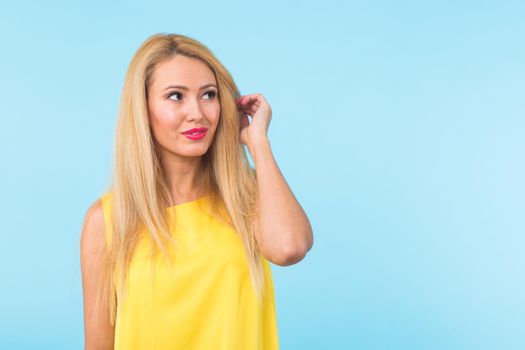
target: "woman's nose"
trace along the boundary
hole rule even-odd
[[[186,114],[187,112],[187,118],[191,120],[195,119],[199,120],[203,118],[203,115],[199,101],[194,99],[191,99],[188,103],[187,109]]]

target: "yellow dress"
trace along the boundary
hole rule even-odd
[[[114,350],[148,349],[221,350],[279,350],[277,322],[272,272],[268,261],[261,255],[267,287],[262,305],[258,303],[254,288],[252,284],[241,238],[232,227],[220,223],[201,209],[209,203],[209,196],[166,208],[168,215],[174,215],[176,224],[173,234],[178,245],[176,258],[172,269],[160,253],[155,263],[154,288],[151,288],[150,249],[149,240],[144,237],[138,244],[130,264],[128,298],[117,302]],[[109,191],[101,196],[104,214],[107,243],[111,240],[110,211],[112,199]]]

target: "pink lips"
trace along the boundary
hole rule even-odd
[[[204,127],[199,127],[201,128],[195,128],[187,130],[181,133],[184,135],[188,138],[194,140],[199,140],[205,137],[206,133],[208,129]]]

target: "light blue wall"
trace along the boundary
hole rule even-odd
[[[51,1],[0,5],[0,104],[1,108],[0,151],[1,230],[0,349],[80,349],[84,345],[79,240],[83,214],[109,182],[116,112],[125,70],[135,50],[146,37],[157,32],[175,32],[191,36],[205,43],[229,69],[243,93],[263,92],[272,107],[273,117],[269,135],[276,160],[312,222],[315,237],[313,249],[301,263],[286,268],[273,265],[281,349],[499,349],[525,349],[525,182],[525,7],[521,1],[401,1],[349,2],[345,1],[269,2],[186,1],[108,2],[94,1],[80,3]]]

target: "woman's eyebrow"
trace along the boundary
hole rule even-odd
[[[163,91],[164,91],[171,88],[176,88],[184,90],[189,90],[189,88],[185,86],[179,85],[170,85],[163,89]],[[202,86],[201,86],[199,90],[201,90],[211,86],[217,88],[217,87],[215,84],[211,83],[207,84],[206,84]]]

